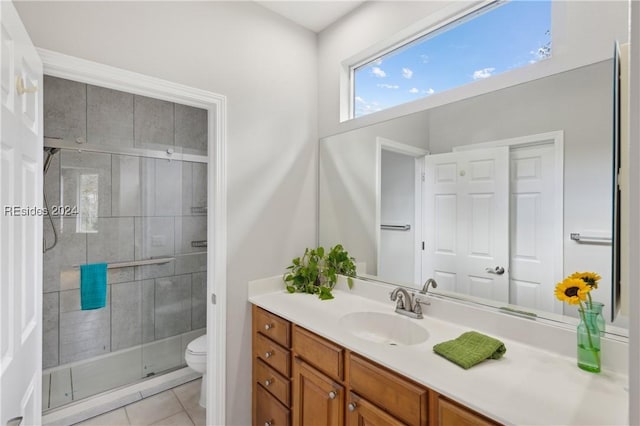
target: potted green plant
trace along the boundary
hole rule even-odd
[[[356,274],[354,260],[339,243],[327,252],[322,246],[312,249],[307,248],[302,257],[293,258],[291,265],[287,267],[288,271],[283,277],[287,291],[291,293],[302,293],[317,294],[321,300],[333,299],[332,290],[336,284],[339,274],[347,276],[347,283],[350,289],[353,284],[353,278]]]

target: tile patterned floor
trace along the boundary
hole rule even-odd
[[[87,420],[76,425],[107,426],[139,426],[154,425],[177,426],[204,426],[206,421],[206,410],[198,405],[201,383],[201,379],[198,379],[118,409]]]

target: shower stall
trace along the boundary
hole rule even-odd
[[[207,207],[207,110],[54,77],[44,76],[44,197],[47,213],[44,217],[43,314],[43,410],[47,412],[75,401],[183,367],[185,348],[190,341],[206,332]],[[107,263],[107,299],[105,308],[82,311],[80,300],[80,264]]]

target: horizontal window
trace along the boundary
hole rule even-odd
[[[404,44],[363,64],[352,68],[352,116],[357,117],[389,108],[483,79],[549,58],[552,52],[551,25],[551,0],[528,1],[524,0],[513,0],[506,2],[496,2]]]

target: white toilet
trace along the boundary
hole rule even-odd
[[[206,373],[207,351],[207,335],[205,334],[195,339],[188,344],[185,353],[185,360],[188,366],[197,372],[202,374],[202,381],[199,405],[206,408]]]

